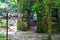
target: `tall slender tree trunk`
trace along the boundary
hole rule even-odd
[[[8,10],[5,9],[6,13],[6,40],[8,40]]]
[[[48,40],[51,40],[51,32],[52,22],[51,17],[52,5],[53,0],[50,0],[50,3],[48,15]]]

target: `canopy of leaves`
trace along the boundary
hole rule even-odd
[[[31,7],[32,9],[32,11],[36,11],[36,9],[42,4],[39,2],[35,2],[33,6]]]
[[[17,5],[17,0],[10,0],[10,4]]]
[[[42,1],[41,2],[39,1],[35,2],[33,6],[32,5],[32,10],[36,10],[40,5],[42,7],[41,5],[43,5],[43,7],[44,9],[42,10],[45,10],[47,13],[50,5],[50,0],[44,0]],[[60,0],[51,0],[53,1],[52,6],[55,7],[60,7]],[[42,2],[43,2],[44,3],[42,3]]]
[[[1,2],[2,6],[5,6],[3,4],[5,3],[8,7],[8,9],[15,9],[16,7],[17,1],[15,0],[0,0],[0,4]],[[0,13],[4,12],[2,13],[6,12],[4,11],[5,9],[4,8],[0,8]]]

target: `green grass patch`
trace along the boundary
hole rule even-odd
[[[0,40],[6,40],[6,36],[4,35],[0,34]],[[12,40],[10,39],[8,38],[8,40]]]

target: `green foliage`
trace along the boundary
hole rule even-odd
[[[29,0],[22,0],[23,3],[24,1],[24,3],[28,1]]]
[[[58,8],[59,3],[60,5],[60,0],[55,0],[55,4]]]
[[[20,24],[21,23],[17,22],[17,29],[20,30],[21,30]]]
[[[0,40],[6,40],[6,36],[1,34],[0,35]],[[9,37],[8,40],[11,40]]]
[[[18,3],[17,5],[17,0],[10,0],[10,4],[15,5],[17,8]]]
[[[6,28],[6,22],[0,22],[0,28]]]
[[[28,30],[28,27],[21,27],[21,30],[24,31]]]
[[[28,30],[28,27],[20,26],[18,23],[17,25],[17,29],[20,30],[24,31]]]
[[[16,0],[10,0],[11,5],[12,4],[16,4]]]
[[[31,7],[32,9],[32,11],[36,11],[36,9],[42,4],[39,2],[35,2],[35,4]],[[38,5],[37,6],[37,4],[38,4]]]
[[[41,1],[35,0],[36,2],[33,4],[33,6],[30,7],[29,11],[33,11],[33,12],[39,10],[39,8],[42,8],[43,12],[41,14],[43,14],[44,11],[46,11],[48,13],[49,10],[49,6],[50,6],[50,0],[44,0],[40,2]],[[37,29],[38,29],[38,32],[43,31],[45,30],[46,33],[47,27],[46,30],[44,29],[45,26],[43,24],[41,24],[42,22],[41,21],[43,20],[44,21],[44,17],[41,16],[40,18],[38,18],[38,21],[41,22],[41,23],[38,24],[39,25]],[[53,4],[51,4],[53,7],[56,7],[57,6],[58,7],[60,3],[60,1],[59,0],[53,0]],[[25,8],[26,6],[29,6],[26,4],[26,2],[29,2],[27,0],[21,0],[21,2],[23,2],[24,4],[23,7]],[[22,30],[26,30],[24,29],[25,27],[22,27]],[[39,21],[40,19],[41,21]],[[19,28],[19,25],[18,28]],[[43,18],[43,19],[42,18]],[[43,26],[42,25],[43,25]],[[44,30],[43,29],[44,29]]]
[[[50,0],[44,0],[40,2],[36,1],[32,7],[31,6],[32,10],[32,11],[36,11],[37,9],[38,7],[39,9],[39,5],[40,7],[42,4],[44,9],[43,10],[47,12],[48,12],[50,3]],[[58,7],[60,5],[60,1],[58,0],[52,0],[53,2],[52,6],[54,7]],[[43,1],[43,4],[42,3]]]
[[[9,0],[12,2],[16,2],[16,0]]]
[[[44,22],[43,18],[44,19],[42,16],[40,17],[38,17],[38,23],[37,32],[43,33],[47,33],[48,28],[46,27],[48,26],[45,26]]]

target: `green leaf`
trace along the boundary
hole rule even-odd
[[[17,0],[10,0],[11,5],[12,4],[16,4],[15,5],[17,4]]]

